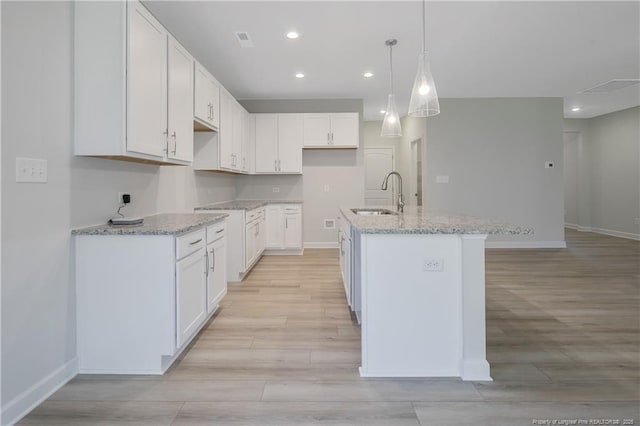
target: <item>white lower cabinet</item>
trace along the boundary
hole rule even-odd
[[[227,282],[226,263],[227,259],[226,248],[226,228],[224,224],[221,225],[214,225],[207,228],[207,262],[206,266],[207,270],[207,313],[213,313],[217,308],[220,302],[227,292]]]
[[[225,222],[219,222],[208,226],[220,231],[223,237],[210,241],[204,226],[181,236],[165,235],[75,235],[75,248],[77,315],[77,340],[79,372],[91,374],[163,374],[186,347],[212,314],[226,292],[226,277]]]
[[[292,250],[302,250],[302,217],[301,206],[296,204],[275,204],[267,206],[266,215],[267,237],[265,248],[269,250],[281,250],[285,249]]]
[[[177,326],[177,347],[182,346],[199,327],[203,322],[207,313],[205,256],[204,247],[200,249],[177,262],[176,269]]]
[[[263,252],[265,247],[265,208],[259,208],[246,212],[245,239],[245,272],[251,269],[252,265],[259,259]]]

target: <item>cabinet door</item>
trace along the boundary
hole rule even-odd
[[[210,313],[215,310],[227,291],[226,258],[226,240],[224,237],[215,241],[207,246],[207,256],[209,257],[208,266],[209,268],[207,276],[207,312]]]
[[[127,151],[151,155],[164,158],[167,145],[167,76],[167,33],[163,26],[138,2],[130,2],[129,7],[128,32],[127,101]],[[99,98],[94,102],[100,102]]]
[[[196,62],[194,73],[194,118],[200,121],[208,124],[216,128],[219,126],[219,85],[206,69],[200,64]]]
[[[242,155],[241,168],[242,172],[247,173],[249,169],[249,157],[250,153],[249,148],[249,131],[248,127],[249,119],[249,113],[240,105],[241,111],[240,110],[241,120],[241,133],[242,137],[241,142],[242,149],[241,150]]]
[[[256,254],[256,258],[260,257],[264,251],[266,243],[266,222],[263,218],[262,220],[258,221],[256,225],[257,225],[256,240],[256,248],[255,252]]]
[[[255,169],[257,173],[274,173],[277,169],[278,126],[278,114],[255,114]]]
[[[233,120],[232,126],[233,161],[232,168],[238,171],[242,169],[243,149],[242,139],[243,137],[242,112],[242,107],[234,100],[232,100]]]
[[[233,167],[233,99],[228,92],[221,90],[220,93],[220,116],[219,141],[219,149],[220,167],[226,169],[232,169]]]
[[[303,116],[300,114],[278,114],[278,171],[284,173],[302,173],[302,151],[303,129]]]
[[[299,212],[293,213],[287,213],[285,210],[284,217],[285,221],[284,238],[284,248],[301,248],[302,244],[301,227],[301,215]]]
[[[256,222],[252,222],[247,224],[245,230],[245,267],[244,271],[247,271],[249,267],[253,262],[255,258],[256,244],[256,237],[255,239],[256,231]]]
[[[265,230],[265,248],[270,249],[279,249],[283,247],[284,243],[284,228],[283,230],[284,222],[282,206],[276,205],[269,205],[266,207]]]
[[[193,68],[193,58],[173,37],[169,36],[168,47],[168,110],[169,147],[168,158],[189,162],[193,161],[193,107],[194,103]]]
[[[359,118],[357,113],[347,113],[343,114],[331,114],[331,145],[337,147],[352,147],[357,148],[359,144]]]
[[[321,147],[329,145],[331,128],[330,123],[330,114],[304,114],[303,123],[303,145],[306,147]]]
[[[206,316],[206,291],[205,268],[205,251],[200,249],[177,263],[176,266],[176,283],[177,309],[176,313],[177,337],[177,347],[181,347],[203,322]]]

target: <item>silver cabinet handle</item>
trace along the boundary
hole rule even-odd
[[[281,171],[281,160],[278,160],[278,171]]]
[[[220,230],[216,231],[216,234],[222,233],[224,230],[225,229],[218,229]]]
[[[285,228],[288,229],[288,216],[286,216],[285,219]]]
[[[327,133],[327,142],[330,143],[330,133]]]
[[[334,135],[331,131],[331,142],[333,145],[334,141]]]
[[[212,258],[211,271],[214,272],[215,272],[215,264],[216,262],[215,251],[212,247],[211,252]]]
[[[172,134],[172,136],[174,140],[174,150],[172,151],[173,155],[175,155],[177,151],[177,135],[175,130]]]
[[[274,160],[274,171],[277,171],[277,160]]]
[[[197,244],[202,241],[202,238],[199,239],[189,243],[190,245],[194,245]]]
[[[207,252],[205,251],[206,264],[205,271],[205,276],[208,276],[209,264],[209,257]]]

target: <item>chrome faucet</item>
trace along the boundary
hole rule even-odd
[[[398,212],[403,212],[404,205],[405,205],[403,196],[402,187],[402,179],[401,175],[397,172],[396,171],[392,171],[384,178],[381,189],[386,191],[387,189],[389,177],[392,175],[396,175],[398,177],[399,183],[399,194],[397,202],[397,208]]]

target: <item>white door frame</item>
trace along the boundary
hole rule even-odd
[[[392,170],[397,170],[397,160],[395,146],[383,145],[375,145],[369,146],[367,145],[364,149],[364,166],[366,169],[366,151],[370,149],[391,149],[392,155]],[[391,196],[392,200],[396,200],[396,184],[395,180],[392,180],[391,185]],[[365,198],[366,196],[366,186],[365,188]]]

